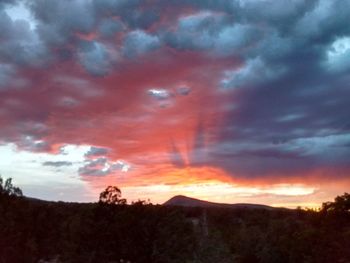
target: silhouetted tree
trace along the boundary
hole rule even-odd
[[[122,205],[126,204],[126,199],[122,198],[121,197],[121,191],[118,187],[114,186],[108,186],[104,191],[100,193],[99,203],[110,204]]]
[[[23,195],[21,189],[17,187],[15,187],[12,183],[12,178],[8,178],[4,181],[0,174],[0,194],[4,195],[13,196],[21,196]]]
[[[345,213],[350,213],[350,194],[348,193],[344,193],[344,194],[335,198],[334,202],[327,202],[322,204],[322,211],[325,212],[338,212],[342,213],[347,212]]]

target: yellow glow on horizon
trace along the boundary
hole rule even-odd
[[[260,194],[269,194],[280,195],[295,196],[312,194],[316,188],[304,186],[299,184],[297,185],[280,184],[272,185],[268,187],[255,187],[241,186],[227,183],[215,182],[209,182],[207,183],[192,184],[180,185],[168,185],[164,184],[160,185],[151,185],[142,187],[144,190],[162,192],[177,191],[185,193],[189,193],[196,196],[203,195],[204,192],[208,194],[241,194],[250,196]]]
[[[315,192],[316,188],[302,185],[301,184],[295,185],[279,184],[261,187],[255,186],[242,186],[235,184],[224,183],[219,181],[213,182],[195,184],[175,185],[169,185],[165,184],[142,186],[136,186],[126,187],[122,190],[125,194],[132,197],[141,193],[148,196],[153,196],[152,201],[158,203],[162,203],[174,195],[183,195],[208,201],[233,203],[246,202],[248,201],[242,201],[250,198],[252,203],[261,203],[261,197],[265,197],[274,196],[276,199],[278,196],[285,197],[296,197],[309,195]]]
[[[300,207],[302,209],[309,209],[316,210],[316,211],[320,209],[322,205],[323,204],[311,202],[302,202],[300,203],[296,203],[298,204],[292,203],[275,203],[271,204],[271,206],[276,207],[294,208]]]
[[[209,166],[176,168],[172,166],[163,166],[155,166],[149,170],[147,174],[140,174],[137,168],[129,171],[127,175],[111,175],[102,180],[99,178],[88,177],[90,183],[95,189],[95,195],[107,185],[117,185],[122,191],[123,196],[131,202],[139,199],[148,200],[155,204],[159,204],[163,203],[175,195],[183,195],[207,201],[223,203],[246,203],[265,204],[270,206],[295,208],[299,206],[303,207],[316,208],[320,206],[324,201],[333,200],[324,195],[323,185],[318,182],[304,182],[300,180],[296,182],[291,181],[280,182],[282,181],[275,182],[270,177],[265,181],[243,181],[228,174],[224,171],[218,168]]]

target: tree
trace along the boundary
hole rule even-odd
[[[12,178],[8,178],[4,181],[2,177],[0,175],[0,195],[15,196],[23,196],[23,194],[20,188],[16,187],[12,184]]]
[[[108,204],[125,205],[126,203],[126,199],[122,198],[121,197],[121,191],[118,187],[114,186],[108,186],[104,191],[100,193],[100,195],[99,202],[102,203]]]
[[[333,212],[350,213],[350,194],[348,193],[344,193],[344,194],[335,198],[334,202],[327,202],[322,204],[322,211],[325,212]]]

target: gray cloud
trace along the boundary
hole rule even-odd
[[[0,11],[0,39],[2,39],[0,49],[0,57],[2,61],[6,61],[7,63],[11,63],[22,66],[38,66],[43,65],[48,57],[48,52],[45,45],[40,39],[36,31],[31,28],[29,22],[25,20],[12,20],[10,16],[4,11]]]
[[[226,72],[225,77],[222,81],[220,85],[224,88],[237,88],[246,86],[250,86],[263,83],[267,81],[270,81],[279,77],[287,70],[282,66],[274,68],[271,65],[270,67],[266,66],[260,57],[256,57],[256,58],[246,61],[246,65],[236,70]]]
[[[51,150],[51,146],[48,142],[38,139],[37,139],[33,136],[29,135],[25,135],[27,136],[24,136],[18,140],[16,142],[19,149],[28,151],[33,152],[47,152]]]
[[[66,161],[65,161],[47,161],[42,164],[45,166],[61,167],[64,166],[70,166],[74,163]]]
[[[339,149],[326,142],[333,138],[339,138],[350,134],[347,118],[350,103],[349,99],[348,79],[349,67],[346,59],[348,55],[347,40],[349,29],[344,19],[349,12],[348,3],[340,1],[256,1],[250,1],[245,4],[231,5],[231,9],[227,9],[226,13],[236,13],[234,20],[222,20],[218,23],[218,16],[208,13],[188,17],[197,21],[189,23],[187,30],[182,31],[179,23],[176,30],[165,37],[168,44],[175,48],[210,52],[215,55],[226,54],[237,56],[244,62],[241,67],[223,72],[223,78],[217,86],[232,89],[228,94],[235,105],[226,109],[226,122],[221,127],[219,143],[212,146],[208,151],[204,162],[211,163],[232,172],[246,176],[261,176],[265,174],[278,173],[289,174],[319,167],[347,167],[346,158],[348,151]],[[222,6],[229,5],[228,1],[218,1],[217,5],[209,1],[198,2],[194,1],[184,1],[184,3],[211,10],[223,10]],[[192,163],[200,163],[202,150],[198,147],[192,155]],[[242,26],[253,30],[251,36],[240,30],[235,34],[233,29]],[[226,42],[220,39],[221,32],[228,32]],[[263,11],[265,5],[272,5],[268,12]],[[203,21],[209,17],[211,21],[207,26]],[[241,45],[240,38],[247,42]],[[341,13],[337,19],[336,12]],[[221,43],[227,43],[227,47]]]
[[[167,31],[164,35],[164,39],[167,44],[175,48],[180,49],[206,50],[214,48],[215,42],[219,35],[222,28],[227,25],[228,21],[226,20],[226,16],[219,16],[214,14],[210,12],[199,12],[199,13],[179,18],[176,29],[175,31]]]
[[[85,167],[80,167],[78,171],[80,175],[87,176],[104,176],[110,174],[109,170],[106,170],[106,171],[98,169]]]
[[[135,31],[133,31],[127,34],[124,41],[123,50],[124,55],[131,58],[154,50],[160,47],[160,42],[157,36],[151,35],[143,31],[139,30]]]
[[[82,42],[80,46],[80,50],[78,54],[80,63],[83,65],[88,72],[94,75],[100,76],[104,75],[109,72],[111,63],[106,47],[102,43],[96,42]]]
[[[75,33],[87,33],[91,32],[95,24],[96,17],[91,1],[73,0],[74,1],[64,0],[60,1],[50,0],[40,0],[36,1],[29,1],[28,5],[36,19],[41,22],[38,26],[38,31],[41,37],[47,44],[60,45],[69,40],[71,40]]]
[[[99,25],[99,31],[102,35],[103,37],[107,38],[115,36],[115,34],[124,30],[125,28],[125,27],[122,22],[112,19],[102,19]]]
[[[84,166],[79,168],[78,171],[80,175],[87,176],[103,176],[115,173],[117,171],[127,172],[130,168],[130,165],[122,161],[113,162],[109,161],[106,157],[98,157],[100,158],[92,159],[87,159],[85,160],[85,164]]]
[[[144,2],[140,0],[131,0],[127,1],[123,0],[93,0],[94,9],[97,15],[102,17],[109,16],[117,16],[121,18],[129,28],[136,29],[144,29],[148,28],[158,21],[160,17],[160,11],[153,7],[157,5],[157,3],[151,6],[143,7]]]
[[[85,155],[85,157],[93,157],[97,156],[106,155],[109,151],[109,149],[100,147],[91,146],[89,150]]]
[[[263,33],[263,29],[259,27],[242,21],[233,21],[231,17],[227,15],[218,15],[217,13],[209,12],[199,12],[195,14],[179,18],[176,30],[166,32],[163,37],[165,42],[172,47],[182,50],[193,50],[210,51],[219,56],[234,55],[238,55],[251,46],[261,38]]]
[[[12,6],[10,5],[14,5],[18,3],[18,0],[0,0],[0,11],[2,7],[3,8],[7,5]]]
[[[93,159],[87,159],[84,166],[79,168],[78,171],[80,175],[103,176],[109,174],[111,171],[107,165],[106,167],[107,162],[107,158],[103,157],[99,157],[101,158]]]
[[[186,96],[191,93],[191,88],[186,86],[181,86],[183,87],[178,87],[176,90],[177,94],[179,95]]]

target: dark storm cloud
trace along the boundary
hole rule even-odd
[[[125,30],[129,31],[121,42],[124,55],[131,57],[153,50],[161,46],[161,41],[170,46],[179,49],[204,50],[223,55],[241,55],[246,58],[260,51],[259,47],[267,49],[272,43],[273,53],[280,53],[278,49],[282,49],[282,54],[286,46],[306,45],[309,40],[318,42],[327,41],[341,34],[347,34],[350,30],[344,26],[348,14],[347,9],[349,4],[344,1],[334,1],[330,4],[325,1],[237,1],[156,1],[155,5],[149,5],[143,1],[83,1],[79,0],[69,1],[39,0],[26,2],[37,24],[34,32],[25,32],[26,28],[25,21],[12,26],[10,20],[4,13],[0,26],[4,27],[3,33],[9,32],[19,37],[28,36],[25,40],[27,46],[10,45],[2,45],[4,54],[22,54],[20,59],[15,63],[33,61],[35,57],[43,57],[48,48],[55,47],[57,51],[55,55],[71,53],[80,53],[77,57],[85,68],[92,74],[104,75],[109,65],[106,52],[102,43],[94,42],[90,44],[89,53],[82,50],[80,42],[81,34],[94,34],[99,31],[103,37],[110,37],[114,34]],[[162,15],[169,7],[176,15],[172,25],[163,25],[159,22]],[[187,15],[181,14],[182,9],[187,7],[195,8],[194,13]],[[158,23],[153,35],[146,32],[154,23]],[[95,59],[98,65],[94,69],[89,61]],[[291,43],[302,37],[306,40],[302,43]],[[115,20],[115,16],[121,19]],[[24,34],[18,31],[22,30]]]
[[[106,48],[102,43],[94,42],[89,42],[85,41],[80,43],[79,60],[80,62],[88,72],[94,75],[98,76],[102,76],[108,73],[110,66],[111,62],[109,58],[108,52]]]
[[[131,32],[126,35],[123,47],[123,51],[124,55],[131,58],[152,51],[160,47],[160,42],[157,36],[154,36],[140,30],[136,30]]]
[[[99,41],[80,41],[89,38],[89,34],[95,35],[99,33],[101,38],[110,38],[126,30],[126,26],[136,30],[128,32],[124,39],[123,52],[125,56],[132,57],[152,50],[160,46],[157,37],[137,29],[143,29],[148,27],[158,19],[159,14],[154,11],[138,9],[139,1],[84,1],[78,0],[70,1],[66,0],[60,1],[40,1],[27,1],[27,4],[37,23],[36,28],[34,33],[39,39],[44,48],[56,51],[50,55],[57,59],[77,58],[78,62],[90,73],[97,76],[102,76],[110,72],[112,65],[115,61],[115,56],[118,52],[115,43],[111,42],[111,50],[108,49],[105,44]],[[15,52],[5,47],[4,47],[11,54]],[[121,17],[120,21],[115,19],[116,16]],[[42,52],[38,55],[43,55]]]
[[[241,87],[234,91],[237,97],[234,110],[227,113],[225,128],[221,130],[220,142],[226,146],[225,155],[220,154],[223,150],[218,146],[213,149],[215,158],[220,165],[234,171],[241,170],[242,174],[246,171],[257,174],[262,174],[266,166],[265,173],[273,171],[288,172],[292,170],[300,170],[321,167],[325,165],[338,166],[348,166],[347,157],[350,151],[341,151],[332,147],[332,146],[345,138],[350,138],[349,129],[344,128],[348,118],[350,91],[347,84],[339,82],[339,76],[325,76],[328,74],[321,70],[312,72],[301,64],[298,68],[291,69],[288,73],[281,77],[272,81],[267,81],[263,84],[256,83]],[[240,146],[250,151],[256,149],[264,149],[255,153],[254,157],[239,154]],[[266,149],[275,148],[273,152],[266,154]],[[332,155],[338,157],[325,160],[325,156],[331,157]]]
[[[17,0],[0,0],[0,11],[2,7],[3,9],[5,5],[13,5],[17,3],[19,1]]]
[[[152,5],[148,4],[144,1],[140,0],[131,0],[127,1],[121,0],[93,0],[93,5],[97,15],[102,17],[109,16],[119,16],[124,22],[127,26],[133,29],[146,29],[159,20],[160,16],[160,10],[154,7],[159,3],[156,2]],[[146,5],[146,7],[143,6]]]
[[[91,1],[73,0],[75,1],[62,0],[64,1],[44,0],[39,0],[37,1],[28,1],[28,5],[36,19],[40,22],[37,29],[41,37],[46,43],[54,45],[62,45],[67,41],[71,40],[75,33],[88,33],[92,31],[95,24],[96,17]]]
[[[1,63],[10,63],[14,65],[23,66],[31,65],[32,66],[38,66],[42,64],[42,57],[47,55],[47,51],[45,46],[40,40],[38,36],[34,30],[30,26],[29,22],[25,20],[15,20],[13,21],[6,11],[0,11],[0,40],[1,38],[0,53]]]
[[[98,29],[102,36],[103,37],[107,38],[115,36],[116,33],[123,31],[125,27],[122,22],[114,19],[109,18],[111,19],[102,19],[99,24]]]
[[[324,66],[329,60],[328,54],[335,40],[349,35],[349,28],[345,18],[350,15],[348,4],[342,1],[248,1],[242,5],[232,5],[228,12],[234,13],[241,9],[232,23],[221,22],[217,14],[206,13],[180,18],[177,30],[166,37],[172,47],[200,50],[211,50],[217,54],[238,54],[244,61],[243,67],[230,71],[226,71],[220,84],[221,88],[230,90],[227,94],[232,97],[233,107],[226,112],[226,122],[220,133],[220,143],[211,147],[207,161],[212,162],[221,167],[243,174],[261,175],[265,173],[297,171],[325,166],[348,166],[346,161],[349,151],[340,151],[333,148],[337,141],[350,137],[349,131],[346,127],[350,103],[349,99],[350,93],[347,74],[349,69],[337,73]],[[206,1],[199,3],[192,1],[183,1],[188,4],[192,3],[208,10],[220,10],[223,1],[214,7],[214,2]],[[199,153],[192,153],[192,162],[200,160]],[[248,28],[256,31],[250,38]],[[265,12],[267,4],[271,4],[269,10]],[[347,51],[340,56],[347,56]],[[284,143],[276,145],[276,141]],[[343,62],[342,67],[348,67]],[[333,154],[336,158],[329,158]],[[326,162],[324,156],[328,157]]]

